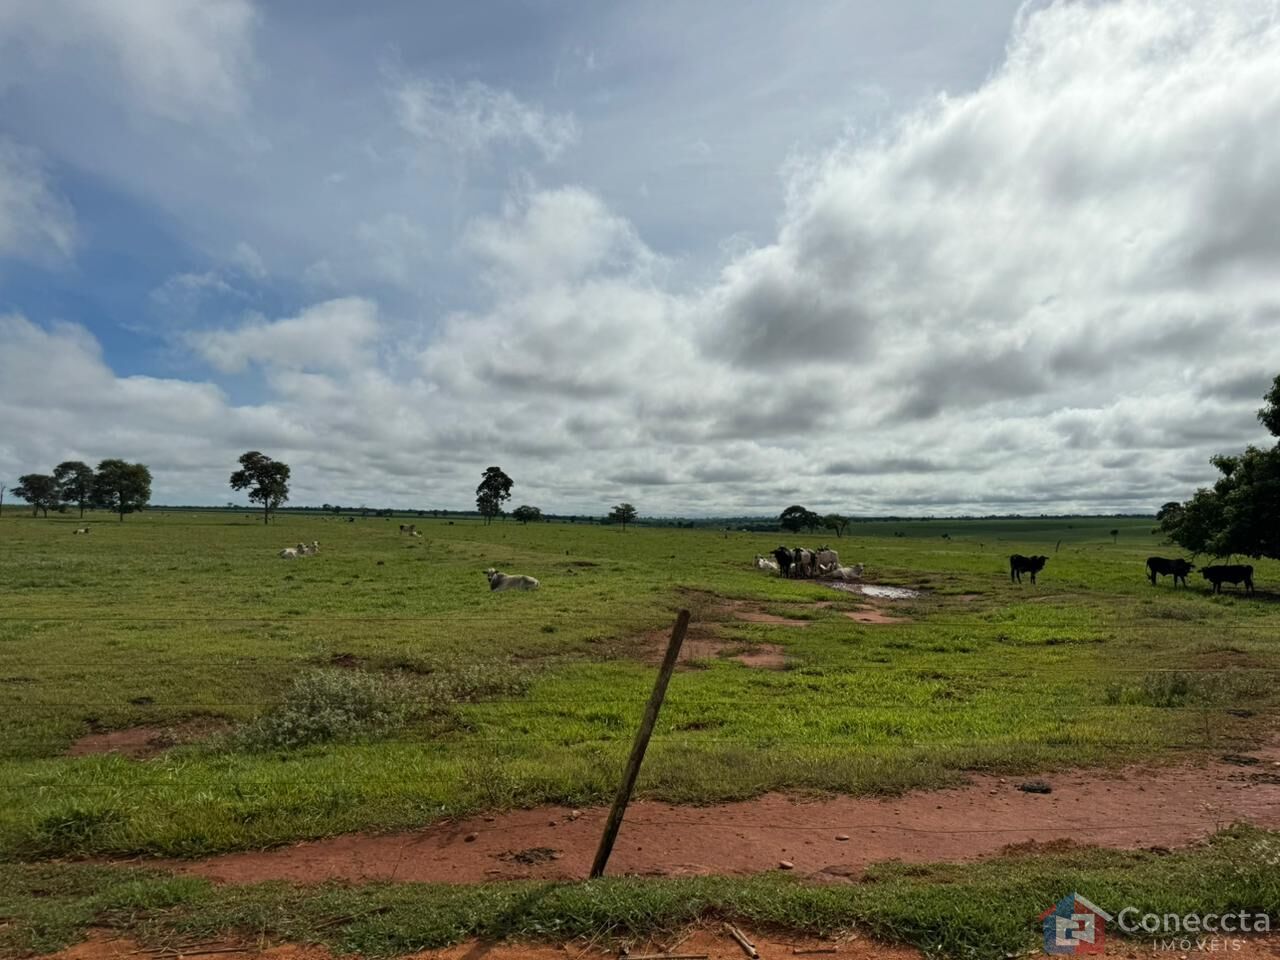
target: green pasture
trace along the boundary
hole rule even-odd
[[[269,527],[238,513],[149,512],[118,522],[96,513],[89,536],[71,535],[79,520],[33,519],[8,510],[0,521],[0,855],[17,860],[69,855],[197,855],[349,831],[414,826],[463,812],[548,802],[591,804],[609,798],[653,677],[653,652],[679,606],[690,606],[701,634],[716,633],[728,646],[674,679],[640,784],[642,795],[691,802],[746,797],[770,790],[886,793],[953,782],[971,770],[1030,771],[1236,748],[1257,736],[1274,701],[1280,609],[1268,587],[1280,580],[1280,564],[1259,563],[1257,597],[1212,596],[1194,574],[1188,591],[1145,581],[1142,560],[1152,552],[1170,553],[1145,519],[883,522],[856,525],[835,545],[846,562],[864,562],[867,581],[919,588],[920,598],[891,605],[908,623],[864,626],[842,615],[864,601],[822,585],[764,577],[750,563],[780,536],[701,530],[419,520],[420,540],[399,535],[397,521],[283,516]],[[301,746],[275,736],[313,709],[291,685],[318,672],[356,674],[386,685],[396,707],[379,722]],[[64,754],[81,735],[142,725],[181,731],[196,718],[211,735],[147,760]],[[812,621],[806,629],[736,621],[723,599],[756,600],[761,610]],[[538,592],[491,594],[480,571],[489,565],[541,578]],[[1013,551],[1051,556],[1038,585],[1009,583],[1006,557]],[[755,670],[727,657],[761,642],[783,647],[785,670]],[[311,539],[322,543],[318,557],[282,562],[279,548]],[[786,542],[816,545],[828,537],[786,535]],[[250,724],[266,714],[266,739]]]

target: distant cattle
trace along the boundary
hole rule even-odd
[[[401,534],[416,535],[416,524],[399,524],[399,530]]]
[[[1186,576],[1195,566],[1188,561],[1180,558],[1170,559],[1159,557],[1149,557],[1146,562],[1146,567],[1151,584],[1156,585],[1158,575],[1169,575],[1173,577],[1175,588],[1179,580],[1187,587]]]
[[[1213,587],[1212,593],[1220,593],[1222,582],[1234,584],[1243,583],[1246,593],[1252,594],[1254,590],[1252,565],[1217,565],[1204,567],[1201,572],[1203,577],[1212,583]]]
[[[1028,557],[1018,554],[1014,554],[1009,557],[1011,582],[1022,582],[1021,577],[1022,573],[1029,573],[1032,584],[1036,583],[1036,576],[1044,567],[1048,557],[1043,555]]]
[[[89,534],[91,530],[87,527],[81,527],[73,530],[73,535]]]

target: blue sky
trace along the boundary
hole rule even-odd
[[[516,498],[551,510],[596,512],[623,498],[649,513],[774,512],[793,501],[852,513],[1149,509],[1212,478],[1209,453],[1265,438],[1252,413],[1280,363],[1275,265],[1280,246],[1280,39],[1273,0],[1050,2],[581,4],[255,3],[250,0],[0,0],[0,424],[0,484],[71,458],[129,457],[152,465],[158,501],[224,503],[236,455],[257,447],[294,465],[295,501],[466,507],[483,467],[500,462],[517,481]]]

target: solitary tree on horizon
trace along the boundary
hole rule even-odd
[[[512,513],[512,517],[516,520],[526,525],[530,522],[535,522],[542,519],[541,509],[527,505],[520,505]]]
[[[630,504],[624,502],[615,506],[608,515],[608,519],[612,522],[619,523],[622,528],[622,532],[625,532],[627,523],[635,521],[637,514],[636,508]]]
[[[779,523],[782,528],[791,532],[799,532],[802,528],[812,531],[822,524],[822,518],[817,514],[800,505],[792,505],[785,509],[779,516]]]
[[[241,469],[234,472],[230,477],[230,486],[237,491],[248,489],[250,501],[262,503],[264,512],[264,524],[268,523],[272,512],[289,498],[290,467],[284,463],[273,459],[258,451],[248,451],[239,458]]]
[[[122,523],[125,514],[144,509],[150,500],[152,479],[149,469],[142,463],[129,463],[120,459],[107,459],[100,462],[96,472],[92,501],[96,505],[117,513]]]
[[[86,505],[91,504],[95,479],[94,471],[85,463],[78,461],[65,461],[54,468],[53,475],[58,485],[59,496],[63,502],[77,504],[80,511],[80,517],[83,517]]]
[[[848,518],[838,514],[832,514],[824,515],[821,522],[824,529],[831,530],[835,532],[838,538],[842,537],[843,530],[847,527],[850,522]]]
[[[28,474],[20,477],[18,485],[12,490],[14,494],[32,506],[34,517],[42,511],[47,519],[49,507],[56,507],[58,503],[58,484],[53,476],[42,474]]]
[[[486,525],[492,522],[492,519],[502,513],[502,505],[510,499],[513,482],[499,466],[490,466],[483,473],[481,482],[476,489],[476,503],[478,512],[485,518]]]

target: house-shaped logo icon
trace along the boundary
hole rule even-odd
[[[1077,893],[1071,893],[1041,914],[1045,953],[1054,955],[1082,956],[1103,954],[1105,947],[1105,924],[1113,917]]]

